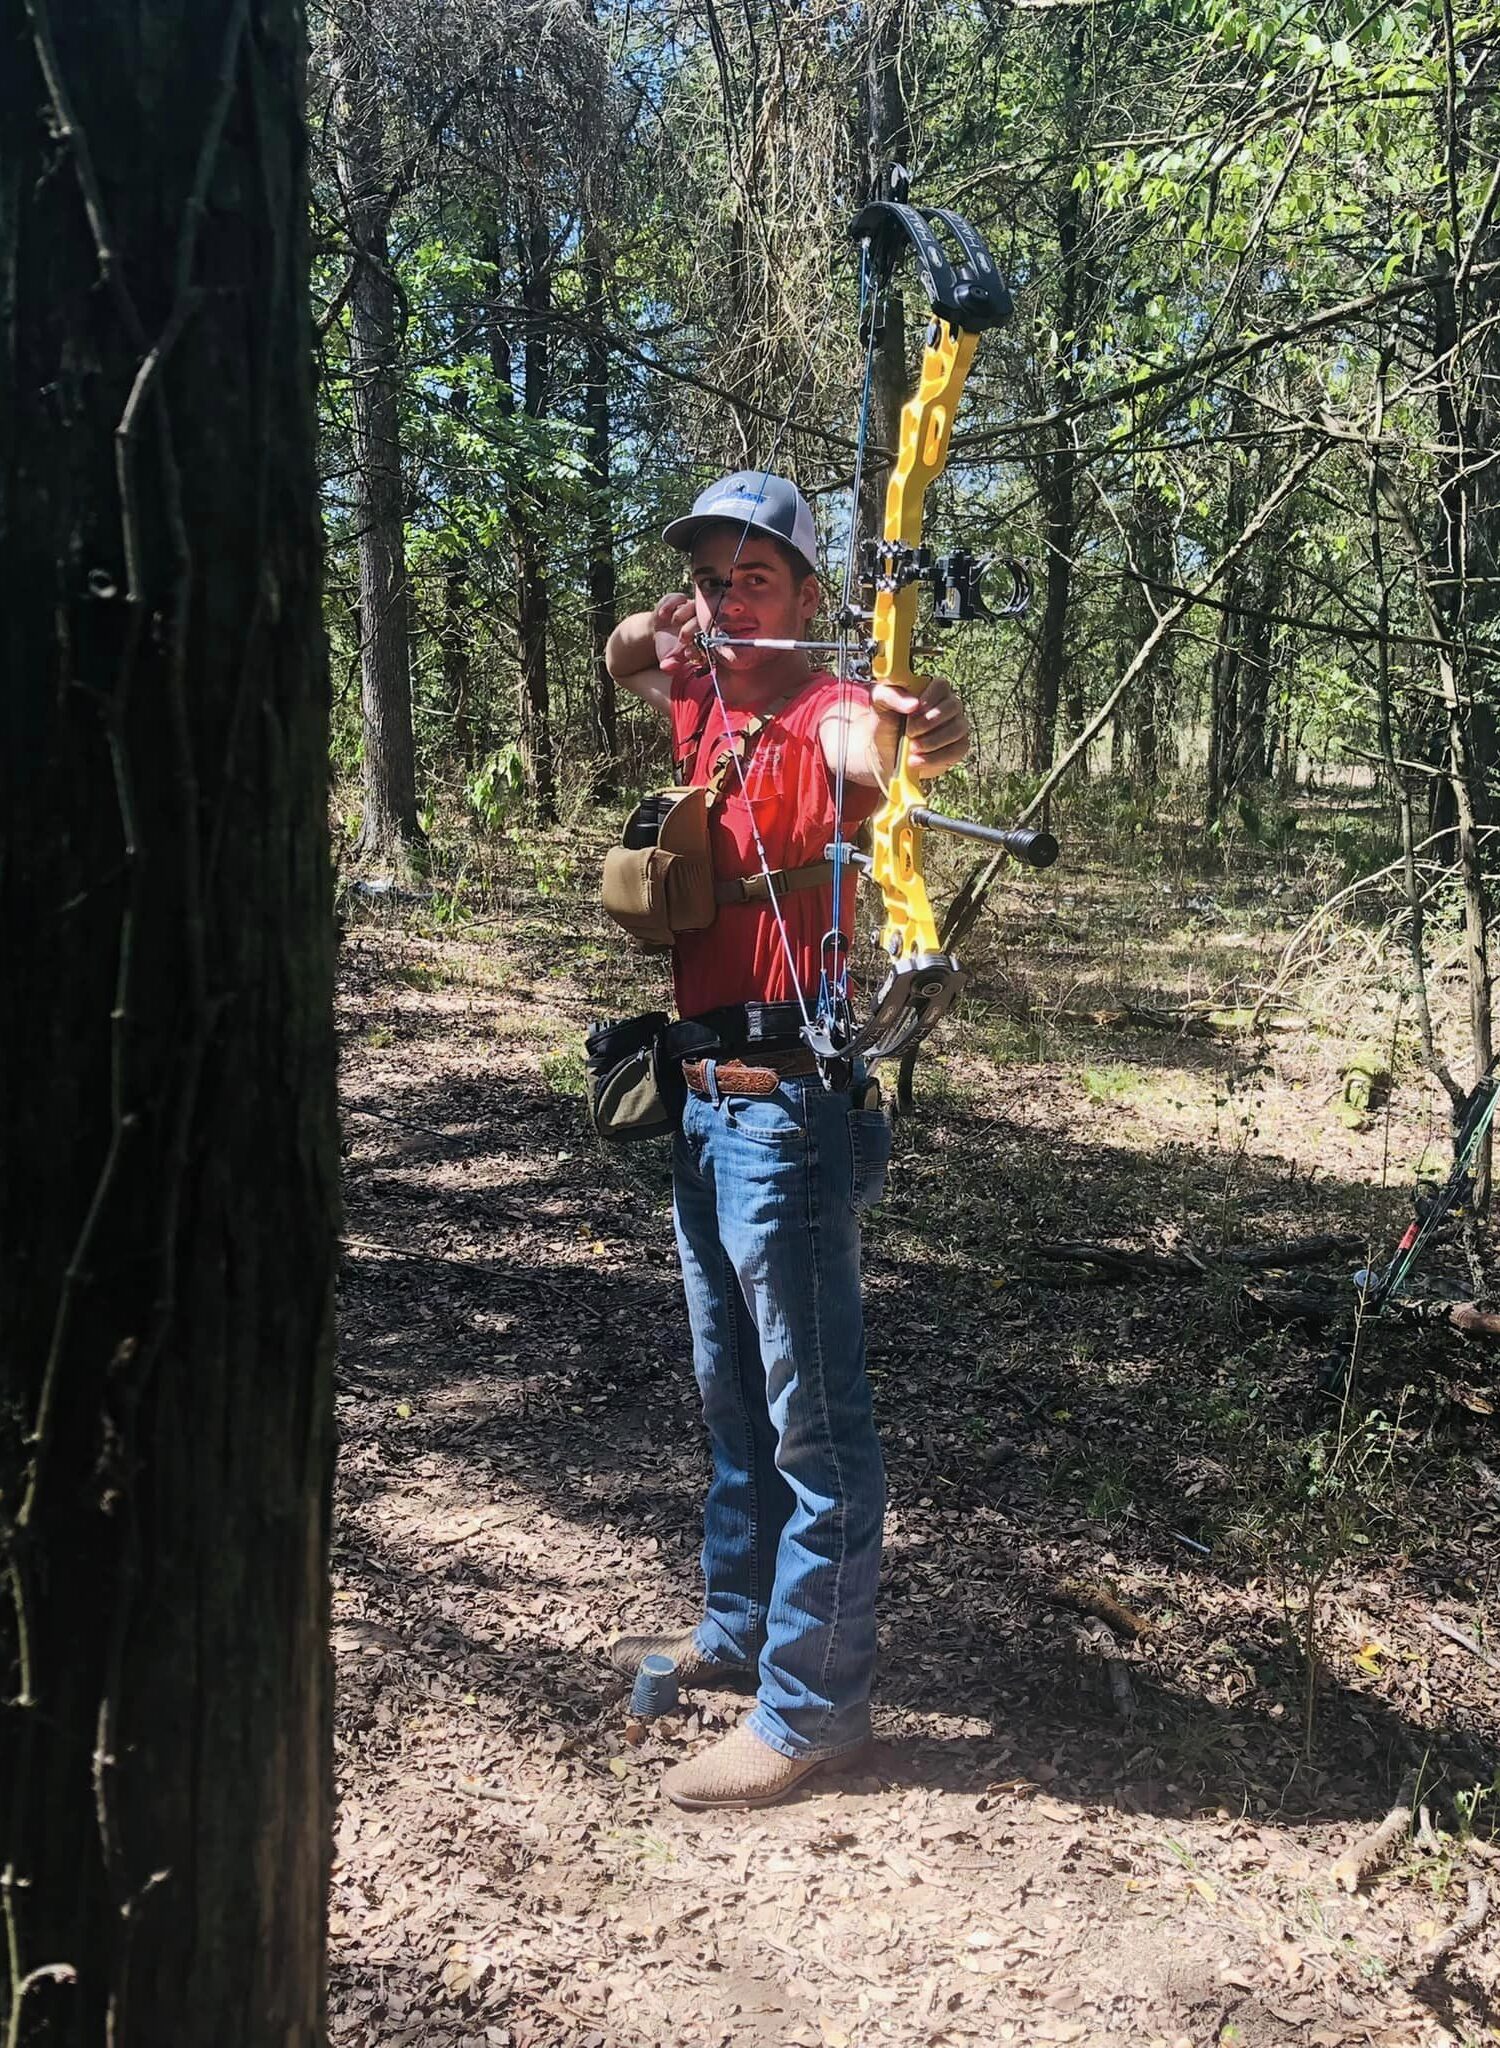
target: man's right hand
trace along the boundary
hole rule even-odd
[[[662,597],[655,610],[653,624],[658,667],[666,674],[673,675],[697,663],[700,658],[696,645],[698,631],[696,602],[686,593],[676,592]]]
[[[673,679],[686,668],[696,667],[702,658],[697,646],[696,604],[690,595],[675,591],[662,598],[653,610],[630,614],[617,625],[606,648],[606,665],[617,682],[647,703],[670,722]]]

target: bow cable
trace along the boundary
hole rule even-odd
[[[813,1029],[813,1017],[808,1007],[792,943],[749,791],[740,736],[734,732],[715,657],[716,646],[723,643],[711,631],[731,590],[734,570],[753,530],[752,522],[765,494],[779,449],[812,371],[814,357],[809,354],[760,472],[760,482],[715,601],[710,621],[710,634],[700,637],[718,712],[742,797],[788,977],[806,1031]],[[791,641],[784,643],[788,651],[813,644]]]
[[[851,489],[849,523],[840,610],[837,619],[837,659],[839,742],[835,779],[832,845],[832,924],[822,943],[818,1000],[818,1024],[830,1032],[836,1020],[847,1021],[850,941],[841,928],[843,870],[849,855],[843,829],[850,714],[851,630],[858,621],[855,605],[861,499],[873,384],[875,353],[885,289],[884,281],[874,284],[869,241],[861,246],[859,329],[866,343]]]

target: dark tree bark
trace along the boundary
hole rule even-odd
[[[1239,608],[1244,598],[1249,571],[1244,556],[1233,562],[1222,583],[1223,607],[1218,614],[1215,647],[1211,665],[1205,824],[1217,822],[1233,782],[1239,729],[1240,675],[1244,621]],[[1243,402],[1237,398],[1230,414],[1231,459],[1226,496],[1224,530],[1227,537],[1241,532],[1252,505],[1248,455],[1242,450],[1248,415]]]
[[[472,653],[469,628],[469,569],[464,557],[455,555],[445,558],[443,569],[443,615],[441,651],[444,699],[451,722],[454,756],[459,762],[472,763],[476,757],[472,697]]]
[[[618,599],[614,544],[611,460],[610,353],[606,322],[607,300],[604,262],[597,230],[590,228],[583,271],[588,295],[584,344],[584,407],[586,434],[586,472],[590,489],[588,577],[590,634],[594,674],[594,712],[602,765],[595,792],[602,800],[614,795],[618,744],[616,688],[605,661],[605,648],[617,621]]]
[[[892,166],[912,167],[913,136],[901,61],[907,26],[908,0],[888,0],[870,15],[864,79],[867,189],[870,198],[890,197],[886,181]],[[870,441],[872,449],[894,453],[899,448],[901,411],[910,393],[903,298],[895,282],[888,291],[885,324],[877,340],[872,379]],[[882,453],[868,461],[860,511],[864,533],[875,536],[882,531],[886,485],[891,464]]]
[[[400,302],[389,253],[390,197],[369,0],[354,0],[340,28],[335,50],[336,151],[351,244],[349,359],[353,422],[354,501],[360,570],[361,696],[364,750],[364,811],[358,857],[402,869],[423,836],[418,822],[410,670],[410,599],[405,556],[399,370]]]
[[[1486,456],[1500,427],[1500,402],[1494,391],[1500,376],[1500,353],[1491,324],[1500,312],[1500,293],[1489,278],[1460,295],[1450,276],[1434,290],[1431,323],[1437,420],[1441,447],[1431,548],[1432,586],[1456,657],[1478,823],[1487,824],[1494,807],[1490,791],[1500,756],[1500,731],[1488,681],[1488,632],[1500,606],[1500,490]],[[1431,824],[1440,831],[1456,829],[1457,812],[1449,779],[1432,781]],[[1500,237],[1492,234],[1480,254],[1492,260]],[[1477,641],[1485,651],[1472,663],[1467,651]],[[1435,766],[1444,761],[1441,738],[1434,754]]]
[[[1134,778],[1142,787],[1154,787],[1160,780],[1160,738],[1163,714],[1170,715],[1173,662],[1172,642],[1168,639],[1140,676],[1129,706]],[[1165,587],[1175,579],[1171,511],[1160,489],[1149,483],[1139,483],[1132,494],[1131,513],[1137,562],[1158,605],[1166,602]],[[1144,642],[1156,617],[1145,592],[1137,588],[1126,611],[1133,614],[1137,628],[1136,647]]]
[[[1432,335],[1439,441],[1437,517],[1422,587],[1435,637],[1444,642],[1436,661],[1446,717],[1442,743],[1432,750],[1445,773],[1432,783],[1432,825],[1441,832],[1463,879],[1472,1050],[1475,1076],[1487,1070],[1493,1055],[1493,997],[1488,937],[1492,890],[1478,832],[1495,816],[1495,785],[1500,766],[1500,723],[1487,656],[1495,618],[1500,611],[1500,490],[1492,457],[1500,427],[1500,347],[1496,338],[1500,291],[1486,267],[1500,248],[1500,232],[1491,216],[1456,268],[1458,241],[1447,255],[1448,274],[1433,294]],[[1447,90],[1436,98],[1447,177],[1450,229],[1459,223],[1459,187],[1478,147],[1487,166],[1494,161],[1498,136],[1488,88],[1475,94],[1458,51],[1451,12],[1444,13]],[[1490,1166],[1487,1139],[1478,1170],[1478,1202],[1488,1205]],[[1418,534],[1409,510],[1402,508],[1406,539],[1416,554]]]
[[[441,667],[444,705],[451,723],[453,756],[458,762],[471,765],[479,758],[473,699],[473,655],[471,625],[471,585],[469,560],[458,543],[444,556],[442,567],[442,619],[440,633]],[[453,388],[451,403],[454,418],[464,422],[470,411],[470,393],[461,382]]]
[[[534,461],[528,461],[514,492],[512,510],[516,547],[518,618],[522,679],[522,737],[537,818],[548,823],[556,817],[556,790],[551,725],[548,661],[548,634],[551,612],[546,533],[548,494],[545,481]],[[539,423],[546,418],[550,400],[550,358],[551,248],[546,222],[534,218],[521,237],[521,288],[526,317],[522,349],[522,407],[528,422]],[[533,444],[533,454],[539,453],[539,440]]]
[[[1238,635],[1240,624],[1239,613],[1228,608],[1228,601],[1218,616],[1214,651],[1210,671],[1210,693],[1205,822],[1212,825],[1220,817],[1232,778],[1232,762],[1237,733],[1238,680],[1240,661]],[[1226,578],[1226,601],[1233,593],[1233,584]]]
[[[327,787],[328,685],[321,623],[302,93],[306,52],[299,0],[102,0],[88,8],[0,0],[0,1195],[0,1698],[0,2011],[24,2048],[313,2048],[324,2039],[323,1957],[331,1824],[327,1548],[331,1460],[331,1312],[337,1224]]]
[[[1240,680],[1239,724],[1232,779],[1234,786],[1263,783],[1269,776],[1266,745],[1271,686],[1280,659],[1287,659],[1283,637],[1270,616],[1283,605],[1283,580],[1279,572],[1280,553],[1287,536],[1273,527],[1268,535],[1253,610],[1245,617]]]

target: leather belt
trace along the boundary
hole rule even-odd
[[[718,1060],[715,1064],[715,1081],[718,1093],[766,1097],[775,1094],[783,1079],[809,1076],[817,1072],[817,1061],[809,1051],[762,1055],[762,1062],[751,1065],[737,1059]],[[708,1060],[685,1060],[682,1069],[685,1082],[691,1092],[704,1099],[708,1098],[707,1072]]]

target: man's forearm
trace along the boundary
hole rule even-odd
[[[882,761],[878,744],[880,720],[868,703],[842,705],[823,720],[821,735],[825,759],[831,771],[837,773],[841,767],[846,780],[860,786],[884,789],[889,780],[890,760]]]
[[[616,681],[627,684],[631,677],[658,665],[655,636],[655,612],[642,611],[626,616],[615,628],[606,644],[605,659],[609,673]]]

